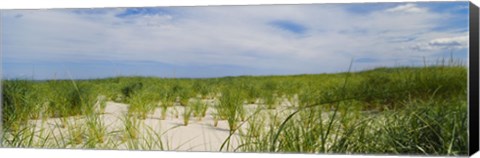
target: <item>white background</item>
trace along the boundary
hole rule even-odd
[[[321,3],[341,3],[384,2],[407,2],[415,0],[326,0],[227,0],[184,0],[168,1],[142,0],[69,0],[2,0],[0,3],[0,9],[35,9],[58,8],[87,8],[110,7],[136,7],[159,6],[176,6],[221,5],[236,5],[259,4],[298,4]],[[327,157],[331,158],[342,157],[346,155],[320,155],[298,154],[267,154],[245,153],[229,153],[207,152],[172,152],[150,151],[130,151],[108,150],[83,150],[53,149],[12,149],[0,148],[0,158],[19,157],[17,158],[28,157],[46,157],[50,158],[63,157],[69,157],[73,158],[80,157],[101,157],[105,158],[110,157],[120,158],[129,157],[139,157],[143,158],[154,157],[189,157],[200,158],[204,157],[213,158],[227,157],[232,158],[242,158],[246,157],[251,158],[269,157],[290,158],[308,158]],[[347,157],[384,157],[385,155],[380,156],[370,155],[351,155]],[[472,0],[477,6],[480,5],[480,0]],[[405,156],[388,156],[391,157],[407,157]],[[478,153],[473,157],[480,157]],[[434,0],[437,1],[446,1],[444,0]]]

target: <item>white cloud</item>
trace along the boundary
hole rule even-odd
[[[466,45],[468,42],[468,36],[461,36],[457,37],[443,38],[435,39],[429,42],[429,45],[433,46],[446,47],[456,47],[465,48],[468,46]]]
[[[416,45],[412,46],[412,50],[413,49],[421,51],[434,51],[445,50],[464,49],[468,48],[468,42],[469,40],[468,35],[463,35],[461,36],[450,37],[431,39],[433,40],[423,42]]]
[[[151,61],[179,65],[231,65],[243,67],[284,70],[290,72],[305,73],[342,71],[347,69],[352,58],[373,57],[380,60],[369,64],[389,65],[391,56],[404,60],[431,55],[444,46],[458,42],[463,46],[467,41],[450,37],[462,36],[466,33],[449,30],[431,31],[436,27],[443,25],[451,16],[433,12],[413,4],[404,4],[382,10],[375,11],[370,14],[355,14],[338,5],[295,5],[248,6],[194,7],[170,8],[174,13],[138,15],[121,18],[114,15],[124,12],[123,8],[111,9],[101,14],[75,14],[68,10],[53,10],[5,11],[2,15],[3,23],[4,57],[11,59],[28,61],[49,60],[75,61],[82,60]],[[276,20],[292,21],[306,27],[306,32],[299,37],[291,32],[276,28],[268,23]],[[393,12],[404,12],[409,14],[397,14]],[[429,49],[434,47],[439,49]]]
[[[400,5],[396,7],[387,9],[386,12],[401,13],[424,13],[428,11],[428,9],[426,8],[418,7],[417,5],[410,3],[409,4],[401,5]]]

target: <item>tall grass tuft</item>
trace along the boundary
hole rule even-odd
[[[200,97],[196,97],[198,98],[191,98],[191,100],[189,100],[189,107],[191,107],[193,112],[194,117],[197,117],[198,120],[202,120],[203,116],[204,118],[208,109],[208,105],[204,102],[202,101]]]
[[[184,109],[182,114],[183,118],[184,126],[187,126],[189,124],[190,118],[192,115],[193,110],[192,107],[187,105],[188,106],[184,106]]]
[[[240,120],[240,114],[242,110],[242,113],[244,109],[242,105],[243,101],[240,94],[233,89],[224,89],[222,92],[222,96],[220,99],[220,103],[218,106],[218,113],[221,119],[222,118],[226,118],[229,125],[230,132],[232,132],[236,131],[238,123],[239,118]]]
[[[31,81],[23,80],[2,80],[3,84],[2,91],[2,119],[3,129],[7,131],[19,131],[20,125],[25,123],[25,121],[29,119],[29,114],[31,109],[35,104],[35,95],[36,93],[33,88],[33,84]]]

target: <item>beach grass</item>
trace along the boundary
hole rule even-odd
[[[189,127],[191,116],[200,121],[210,115],[213,121],[212,128],[218,128],[219,121],[227,121],[229,137],[223,139],[227,142],[234,135],[239,134],[239,144],[229,151],[257,152],[380,154],[460,155],[466,155],[468,151],[467,101],[467,68],[459,63],[442,61],[436,64],[417,67],[382,67],[364,71],[327,74],[311,74],[276,76],[245,76],[202,79],[139,77],[116,77],[103,79],[81,80],[56,80],[36,81],[25,79],[2,80],[2,147],[89,148],[114,149],[121,147],[123,142],[128,149],[160,150],[175,149],[168,146],[161,133],[155,133],[153,129],[144,126],[142,122],[152,119],[155,110],[158,106],[161,111],[160,120],[167,120],[167,110],[171,111],[172,119],[182,119],[185,128]],[[103,112],[98,113],[95,109],[96,104],[104,111],[107,101],[128,103],[128,112],[121,118],[124,128],[119,131],[109,131],[102,119]],[[57,130],[64,132],[46,132],[47,126],[29,123],[33,121],[46,122],[51,119],[58,119]],[[81,121],[69,121],[71,117],[79,117]],[[116,141],[118,133],[122,133],[120,137],[120,144]],[[221,146],[218,151],[226,151]]]

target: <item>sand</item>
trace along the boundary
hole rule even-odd
[[[29,126],[33,127],[35,135],[34,142],[38,143],[32,146],[40,146],[43,148],[80,148],[109,149],[155,150],[195,151],[220,151],[221,146],[229,136],[230,132],[227,120],[220,120],[215,128],[212,114],[214,110],[213,106],[208,108],[206,116],[200,120],[195,117],[191,117],[187,126],[184,125],[182,115],[184,108],[183,106],[174,106],[168,108],[167,116],[163,121],[161,118],[161,108],[157,108],[144,119],[137,119],[139,132],[137,138],[126,138],[125,121],[127,114],[129,105],[112,101],[108,101],[104,112],[97,114],[100,122],[106,126],[104,142],[95,144],[91,146],[87,145],[90,126],[88,126],[86,116],[75,116],[60,118],[49,118],[29,121]],[[241,143],[239,139],[242,130],[244,132],[248,124],[246,121],[241,127],[239,131],[235,132],[230,139],[229,145],[224,147],[222,151],[233,151]],[[259,106],[256,104],[245,104],[244,107],[250,114]],[[282,102],[281,107],[293,106],[288,102]],[[265,112],[274,112],[283,108],[278,108],[274,111],[264,109]],[[175,115],[175,109],[178,113],[178,119]],[[80,135],[75,141],[74,135]]]

